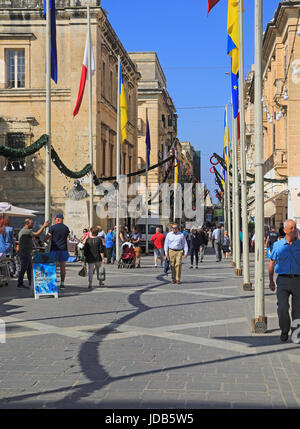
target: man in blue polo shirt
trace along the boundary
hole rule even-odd
[[[63,224],[63,215],[59,213],[55,218],[55,224],[50,227],[48,232],[45,238],[47,241],[51,236],[51,244],[50,253],[59,264],[60,266],[60,274],[61,278],[60,289],[64,289],[64,284],[66,273],[66,263],[69,257],[67,246],[67,240],[70,234],[69,228]]]
[[[291,324],[289,313],[289,296],[292,295],[292,321],[300,319],[300,241],[297,237],[297,228],[296,223],[292,220],[287,220],[284,225],[285,238],[274,243],[269,264],[269,278],[270,282],[269,287],[271,291],[275,291],[275,284],[273,279],[274,269],[278,276],[276,281],[277,287],[277,309],[279,320],[279,326],[281,330],[280,340],[285,343],[288,339],[288,335],[290,330]]]

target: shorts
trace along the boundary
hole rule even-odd
[[[69,254],[67,250],[60,250],[56,251],[50,251],[50,254],[56,262],[67,262],[69,258]]]
[[[162,248],[160,249],[154,249],[154,254],[155,256],[160,258],[163,259],[164,257],[164,249]]]
[[[137,258],[139,258],[141,253],[141,248],[138,246],[139,247],[135,247],[134,250],[135,253]]]

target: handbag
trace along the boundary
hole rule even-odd
[[[82,267],[78,273],[78,275],[82,277],[86,277],[87,275],[87,267],[85,262]]]
[[[99,276],[98,280],[100,281],[104,281],[106,277],[105,270],[104,266],[102,264],[99,269]]]
[[[164,264],[164,273],[167,274],[169,269],[169,264],[170,266],[169,261],[169,259],[165,259]]]
[[[83,249],[84,248],[84,244],[80,242],[79,244],[78,242],[78,247],[79,249]]]

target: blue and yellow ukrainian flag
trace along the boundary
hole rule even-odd
[[[123,143],[127,138],[127,124],[128,120],[127,113],[127,102],[122,72],[122,65],[120,65],[120,123],[121,143]]]
[[[232,73],[237,75],[239,70],[239,0],[228,0],[228,5],[227,28],[228,39],[227,46],[227,53],[232,59]]]
[[[239,109],[238,96],[239,96],[238,89],[239,58],[239,0],[228,0],[228,6],[227,29],[228,38],[227,47],[227,53],[231,58],[231,84],[232,94],[233,114],[234,118],[237,118]],[[243,5],[243,13],[244,11],[244,3]]]
[[[227,155],[228,157],[228,161],[230,166],[230,151],[229,153],[230,147],[230,135],[228,125],[226,121],[226,112],[225,110],[224,121],[224,139],[223,158],[224,159],[226,166],[227,164]],[[225,169],[223,169],[223,178],[222,182],[223,188],[224,189],[226,177],[226,173]],[[230,173],[228,172],[227,172],[228,175]]]

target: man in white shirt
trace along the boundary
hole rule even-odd
[[[181,274],[182,256],[184,251],[184,258],[187,258],[188,252],[188,245],[183,233],[178,231],[178,225],[174,224],[171,227],[172,231],[167,234],[164,245],[164,250],[166,258],[169,259],[172,275],[172,284],[181,284],[180,277],[181,279]]]
[[[222,256],[221,247],[222,244],[221,239],[221,230],[219,225],[217,225],[215,230],[213,232],[212,236],[212,240],[216,255],[216,262],[218,262],[222,260]]]

